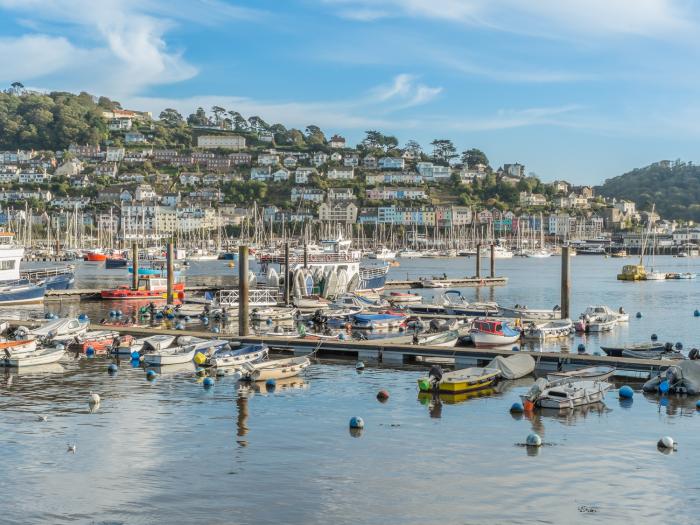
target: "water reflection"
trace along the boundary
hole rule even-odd
[[[248,397],[250,393],[242,389],[240,389],[236,398],[237,418],[237,442],[240,446],[244,447],[248,445],[248,441],[243,438],[247,435],[249,430],[248,423],[249,412]]]

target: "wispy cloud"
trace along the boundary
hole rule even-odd
[[[409,74],[401,74],[396,76],[391,85],[378,86],[370,91],[371,96],[380,102],[384,102],[393,101],[399,103],[393,109],[411,107],[427,103],[433,99],[442,92],[442,87],[432,87],[416,82],[416,77]]]

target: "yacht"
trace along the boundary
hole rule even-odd
[[[20,263],[24,255],[24,247],[14,244],[14,234],[9,232],[0,232],[0,306],[31,304],[43,302],[45,291],[44,287],[33,283],[28,279],[20,277]]]

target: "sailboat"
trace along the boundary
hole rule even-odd
[[[652,244],[652,260],[651,267],[650,271],[646,273],[646,280],[666,280],[666,273],[657,271],[654,269],[655,261],[656,236],[656,230],[654,229],[653,239]],[[654,209],[652,208],[652,214]]]

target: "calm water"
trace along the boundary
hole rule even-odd
[[[700,419],[693,398],[645,396],[637,392],[631,405],[622,406],[615,391],[608,393],[605,405],[573,412],[539,413],[531,418],[510,416],[508,408],[529,385],[529,379],[503,384],[490,395],[451,404],[444,400],[418,397],[416,383],[422,369],[369,368],[359,375],[351,363],[315,363],[303,377],[269,391],[240,386],[228,378],[218,379],[213,389],[205,390],[188,368],[171,371],[163,368],[156,381],[147,382],[144,369],[122,363],[116,376],[106,374],[107,358],[69,360],[46,370],[0,372],[0,433],[4,454],[0,490],[5,496],[1,523],[224,523],[247,524],[286,523],[555,523],[695,523],[700,507],[700,460],[696,448]],[[619,283],[614,279],[622,260],[578,257],[573,260],[573,312],[579,313],[587,304],[602,303],[645,314],[606,338],[642,341],[655,331],[661,338],[696,345],[700,319],[694,318],[697,282]],[[480,299],[548,308],[558,303],[559,258],[498,261],[498,273],[511,277],[508,286],[481,291]],[[407,261],[391,272],[398,277],[447,273],[449,277],[473,273],[473,260]],[[696,260],[661,258],[658,265],[665,270],[698,270]],[[188,275],[234,272],[223,263],[203,263],[189,268]],[[661,435],[672,435],[680,444],[677,452],[664,455],[654,445]],[[532,430],[541,434],[547,445],[534,452],[519,445]],[[367,428],[357,437],[347,431],[350,416],[363,416]],[[50,304],[51,311],[85,310],[88,306],[67,302]],[[89,412],[87,400],[90,391],[99,393],[103,400],[97,412]],[[392,397],[384,405],[374,399],[378,389],[387,389]],[[85,269],[85,277],[107,281],[96,269]],[[77,444],[76,454],[67,452],[67,443]],[[49,416],[46,422],[36,421],[39,413]],[[467,289],[469,297],[476,298],[477,290]]]

